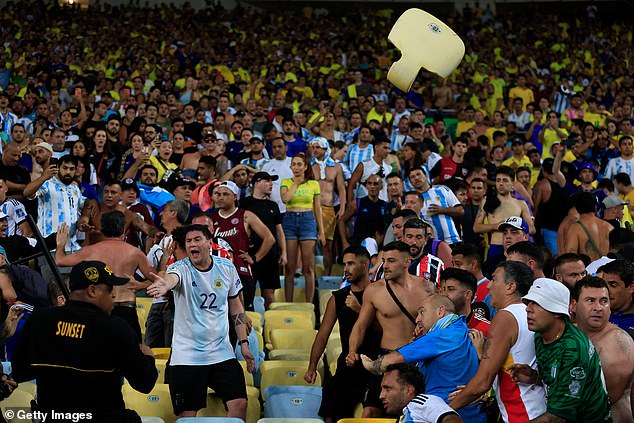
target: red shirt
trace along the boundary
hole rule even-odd
[[[488,284],[490,282],[488,279],[484,278],[482,281],[478,281],[478,284],[474,299],[475,302],[484,302],[484,301],[486,297],[489,293]]]
[[[488,335],[488,331],[490,326],[490,322],[483,317],[476,313],[472,312],[467,320],[467,327],[470,329],[475,329],[483,333],[486,338]]]

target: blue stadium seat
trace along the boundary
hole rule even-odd
[[[318,386],[270,386],[266,388],[265,396],[266,400],[264,408],[264,417],[289,418],[319,418],[318,413],[321,402],[322,392],[322,388]]]
[[[322,276],[318,278],[318,286],[319,290],[327,289],[336,290],[340,289],[342,281],[342,276]]]

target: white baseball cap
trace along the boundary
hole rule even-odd
[[[216,189],[221,187],[229,189],[232,192],[237,196],[239,197],[240,193],[240,188],[232,181],[225,181],[216,186]]]
[[[544,309],[552,313],[563,314],[570,318],[569,311],[569,305],[570,291],[564,284],[555,280],[547,278],[538,278],[533,283],[527,294],[522,298],[523,302],[532,301],[536,303]]]

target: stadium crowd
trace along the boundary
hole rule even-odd
[[[323,256],[323,275],[332,275],[335,264],[343,265],[343,286],[328,301],[303,379],[312,384],[331,332],[338,321],[342,347],[335,374],[325,383],[320,414],[328,423],[351,415],[360,401],[367,417],[404,414],[412,421],[498,421],[597,421],[633,422],[631,388],[634,376],[634,185],[634,62],[631,24],[603,18],[593,5],[569,19],[542,11],[509,17],[475,7],[445,19],[465,40],[466,56],[456,71],[445,80],[422,70],[409,93],[400,92],[387,81],[387,70],[398,53],[385,37],[397,15],[393,10],[365,10],[339,14],[310,8],[263,13],[249,8],[114,7],[106,5],[85,9],[16,1],[0,9],[0,247],[0,284],[6,361],[17,361],[15,380],[65,375],[61,372],[34,373],[39,359],[22,340],[45,326],[28,323],[40,310],[66,301],[43,257],[24,266],[43,246],[34,232],[40,232],[66,281],[70,277],[70,311],[86,300],[130,323],[125,345],[143,344],[138,354],[127,357],[145,368],[150,347],[172,347],[174,413],[185,416],[201,407],[189,383],[199,367],[233,358],[235,346],[253,369],[245,312],[253,310],[257,286],[268,309],[282,283],[286,300],[292,302],[295,278],[304,276],[306,302],[313,302],[316,291],[316,256]],[[227,403],[228,414],[244,418],[246,407],[239,384],[213,385]],[[226,295],[206,294],[197,312],[188,286],[212,281]],[[143,332],[136,317],[136,296],[148,294],[154,298]],[[38,392],[46,409],[65,397],[47,384]],[[99,292],[93,283],[108,272],[128,279],[106,278],[113,292]],[[207,330],[220,343],[212,349],[199,338]],[[79,382],[86,398],[103,388]],[[114,413],[87,399],[98,417]],[[132,380],[144,391],[152,382],[137,374]],[[425,390],[415,371],[403,364],[418,364],[425,379]],[[120,391],[108,406],[124,408]],[[407,402],[395,399],[400,389],[409,391]],[[223,374],[215,367],[204,385]],[[38,231],[32,229],[26,215],[34,217]],[[43,349],[33,340],[32,351]]]

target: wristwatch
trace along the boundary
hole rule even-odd
[[[246,343],[248,346],[249,342],[248,339],[242,339],[244,340],[240,340],[238,343],[239,346],[241,346],[241,345]]]

